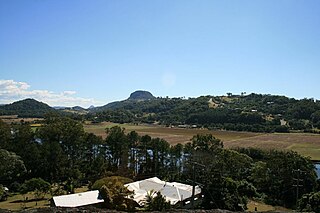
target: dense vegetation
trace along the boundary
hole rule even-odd
[[[177,126],[190,127],[194,126],[215,129],[258,132],[278,132],[301,131],[319,133],[320,125],[320,101],[316,101],[312,99],[306,99],[298,100],[282,96],[254,94],[246,95],[243,93],[240,95],[233,95],[229,92],[227,96],[203,96],[196,98],[155,98],[150,92],[144,91],[136,91],[130,95],[128,99],[123,101],[113,102],[101,107],[91,108],[86,110],[79,107],[67,108],[63,108],[56,110],[43,103],[30,99],[16,102],[12,104],[0,106],[0,115],[18,115],[21,117],[44,117],[45,113],[54,112],[68,116],[78,120],[90,120],[94,122],[110,121],[117,123],[155,123],[168,126]]]
[[[204,96],[186,99],[182,98],[158,98],[150,100],[141,101],[131,100],[131,99],[118,102],[114,102],[101,107],[98,107],[90,111],[86,118],[97,122],[104,121],[110,121],[120,123],[132,122],[153,123],[159,123],[165,125],[196,125],[202,127],[231,130],[261,132],[287,132],[290,130],[301,130],[311,132],[318,132],[315,130],[320,128],[320,102],[312,99],[306,99],[298,100],[281,96],[253,94],[247,95],[236,95],[228,94],[228,96]]]
[[[33,99],[27,99],[19,101],[10,104],[0,106],[0,115],[17,115],[20,117],[30,117],[35,118],[44,117],[45,114],[52,112],[56,111],[55,110],[46,104],[35,100]]]
[[[129,209],[129,204],[118,203],[121,195],[127,195],[123,188],[116,182],[108,185],[110,179],[104,179],[114,175],[123,176],[119,180],[125,181],[129,179],[138,180],[156,176],[165,180],[187,183],[195,177],[195,181],[201,186],[204,197],[200,207],[208,209],[215,208],[234,210],[241,210],[245,209],[248,199],[259,199],[271,204],[286,206],[290,208],[296,206],[296,187],[294,187],[296,177],[294,171],[298,170],[304,172],[300,176],[301,181],[299,191],[298,198],[303,198],[301,205],[309,199],[314,199],[318,187],[314,165],[310,160],[292,151],[288,152],[272,150],[266,151],[255,149],[245,149],[231,150],[223,148],[223,142],[211,135],[195,135],[187,145],[178,144],[171,147],[165,140],[144,135],[139,135],[134,131],[127,133],[121,128],[116,126],[106,130],[106,140],[84,131],[82,124],[70,118],[55,116],[48,116],[41,127],[33,131],[28,124],[23,123],[8,125],[0,120],[0,184],[22,193],[32,190],[36,190],[39,196],[48,190],[48,183],[52,184],[52,194],[72,193],[75,187],[88,182],[92,188],[99,188],[103,194],[108,207],[122,210]],[[149,208],[157,203],[164,208],[167,207],[160,195],[156,201],[149,200]],[[128,202],[124,198],[122,202]]]

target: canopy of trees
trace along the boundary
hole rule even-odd
[[[251,148],[232,150],[223,148],[223,142],[211,135],[195,135],[186,145],[178,144],[172,147],[165,140],[144,135],[138,135],[135,131],[127,132],[123,128],[116,126],[106,130],[106,139],[102,138],[84,131],[82,124],[70,118],[53,116],[46,118],[42,126],[33,131],[27,123],[8,125],[0,122],[0,170],[0,183],[9,187],[17,182],[29,187],[42,183],[63,183],[72,187],[67,191],[72,192],[72,188],[89,182],[94,183],[91,187],[103,190],[108,205],[116,209],[123,209],[122,204],[114,202],[113,197],[119,193],[126,194],[120,186],[113,191],[109,183],[117,187],[117,183],[127,179],[119,179],[114,183],[105,177],[115,175],[122,176],[134,180],[138,180],[156,176],[164,180],[181,182],[190,184],[189,180],[193,180],[202,187],[203,199],[202,208],[216,208],[234,210],[242,210],[246,208],[247,200],[251,198],[263,199],[268,203],[290,207],[294,207],[296,203],[296,192],[293,186],[296,178],[294,171],[299,169],[304,172],[300,177],[304,184],[297,198],[302,198],[306,194],[314,192],[317,186],[315,169],[313,164],[309,159],[291,151],[279,151],[273,150],[265,151]],[[41,187],[37,190],[41,193]],[[32,178],[42,178],[36,180]],[[159,202],[162,202],[159,196]]]
[[[216,96],[204,96],[186,99],[182,98],[159,98],[142,101],[131,100],[131,99],[118,102],[113,102],[102,107],[94,108],[86,115],[86,119],[90,119],[96,122],[105,121],[110,121],[118,123],[133,122],[153,123],[157,122],[164,125],[177,125],[182,124],[195,125],[213,128],[242,131],[267,132],[288,132],[290,129],[295,130],[302,130],[312,132],[314,128],[318,128],[320,124],[320,102],[312,99],[306,99],[298,100],[281,96],[253,94],[255,93],[246,96],[242,95]],[[281,124],[281,120],[286,122]]]

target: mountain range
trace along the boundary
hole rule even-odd
[[[311,99],[303,99],[299,100],[283,96],[255,94],[253,93],[248,95],[242,94],[238,95],[234,95],[230,93],[224,96],[202,96],[195,98],[168,98],[154,97],[149,91],[134,91],[127,100],[113,102],[99,107],[90,107],[87,109],[78,106],[72,107],[59,107],[53,108],[44,103],[31,99],[26,99],[9,104],[0,106],[0,115],[17,115],[20,117],[42,117],[47,113],[53,112],[64,114],[76,115],[77,119],[84,119],[96,122],[109,121],[119,123],[126,123],[130,122],[139,123],[156,123],[164,125],[194,125],[212,128],[247,131],[282,131],[297,130],[312,131],[320,129],[320,101]]]

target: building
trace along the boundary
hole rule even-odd
[[[192,186],[190,185],[180,183],[176,182],[167,182],[163,181],[156,177],[151,178],[131,183],[125,185],[129,190],[134,192],[133,199],[136,202],[141,206],[143,206],[146,198],[147,194],[151,192],[151,191],[156,192],[160,192],[171,205],[186,205],[190,204],[190,199],[192,195]],[[195,190],[195,196],[200,195],[201,191],[200,187],[196,185]],[[184,203],[182,202],[187,201]]]
[[[92,205],[104,202],[104,201],[99,194],[99,191],[97,190],[93,190],[95,191],[91,191],[80,193],[72,194],[68,195],[56,196],[51,199],[51,206],[60,207],[76,207]]]

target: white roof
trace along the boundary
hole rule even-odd
[[[97,190],[93,191],[91,191],[80,193],[72,194],[68,195],[56,196],[52,198],[55,204],[55,206],[62,207],[75,207],[89,205],[104,202],[104,200],[103,199],[99,197],[99,191]]]
[[[148,191],[149,193],[152,189],[154,192],[160,192],[166,199],[168,201],[173,205],[180,201],[184,200],[191,197],[192,195],[192,186],[190,185],[180,183],[176,182],[167,182],[163,181],[156,177],[155,177],[147,179],[131,183],[125,185],[129,190],[134,192],[133,198],[138,204],[143,205],[145,201]],[[199,186],[195,186],[195,195],[196,195],[202,192]]]

